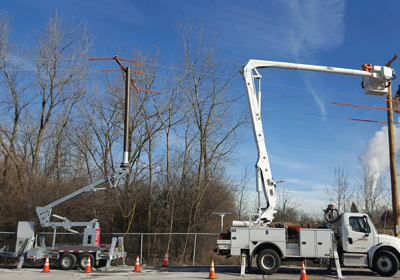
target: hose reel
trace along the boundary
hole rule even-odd
[[[323,211],[325,212],[324,216],[327,222],[331,223],[335,223],[336,222],[340,219],[340,215],[338,209],[337,209],[333,206],[335,205],[329,204],[327,208]]]

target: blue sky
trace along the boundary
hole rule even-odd
[[[14,36],[24,39],[31,35],[33,29],[42,29],[51,14],[57,12],[68,19],[74,17],[76,22],[85,22],[95,37],[94,46],[97,57],[112,56],[117,53],[121,40],[129,47],[134,45],[151,51],[155,43],[160,47],[162,60],[168,62],[176,56],[177,44],[177,35],[175,31],[175,22],[190,17],[198,23],[204,20],[207,26],[221,31],[218,47],[221,58],[244,65],[251,59],[280,61],[357,69],[361,69],[362,64],[384,65],[399,49],[398,28],[400,20],[396,13],[400,7],[400,1],[297,1],[293,0],[279,1],[262,1],[254,2],[225,0],[217,1],[158,1],[102,0],[70,1],[46,0],[37,1],[19,0],[2,0],[0,4],[0,9],[6,10],[13,19],[11,23]],[[317,213],[328,201],[323,190],[325,186],[331,186],[334,180],[333,167],[346,165],[351,172],[350,177],[355,178],[360,167],[360,159],[366,163],[372,162],[383,169],[388,162],[385,153],[387,146],[385,125],[345,120],[351,118],[386,121],[386,111],[331,105],[336,102],[382,107],[387,106],[381,97],[364,95],[359,77],[274,69],[261,71],[263,97],[262,114],[267,148],[270,158],[272,172],[275,180],[285,180],[295,195],[304,200],[304,210]],[[250,124],[248,126],[248,140],[241,150],[243,160],[235,168],[252,170],[257,157]],[[232,87],[243,95],[243,103],[246,102],[243,82],[238,74]],[[395,70],[400,63],[400,59],[392,65]],[[398,82],[393,82],[393,91],[397,90]]]

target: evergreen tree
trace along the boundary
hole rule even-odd
[[[353,213],[358,213],[358,209],[355,203],[353,201],[350,208],[350,212]]]

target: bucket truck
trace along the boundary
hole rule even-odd
[[[378,233],[371,220],[366,214],[356,213],[344,213],[339,215],[338,211],[330,204],[325,211],[325,217],[328,222],[328,228],[301,228],[294,233],[283,227],[278,228],[269,226],[274,217],[276,202],[276,185],[280,182],[273,179],[265,143],[261,115],[261,76],[258,70],[264,68],[275,68],[322,72],[358,76],[362,76],[362,85],[366,94],[375,95],[383,95],[387,93],[390,80],[394,74],[394,70],[385,66],[371,66],[362,71],[350,69],[260,60],[250,60],[240,73],[242,74],[247,94],[249,109],[258,155],[258,159],[255,167],[256,175],[256,187],[258,195],[258,213],[246,221],[234,221],[228,233],[221,233],[220,238],[217,242],[218,248],[214,250],[218,255],[233,256],[241,256],[242,262],[241,274],[244,275],[244,270],[246,259],[251,263],[253,258],[256,258],[258,268],[264,274],[274,274],[280,267],[282,260],[305,259],[329,259],[334,260],[337,268],[338,277],[342,278],[340,265],[362,267],[366,267],[383,276],[391,276],[398,272],[400,256],[400,239],[395,237]],[[266,200],[266,206],[262,208],[261,201],[262,192]]]
[[[48,258],[51,259],[58,259],[62,268],[68,270],[73,269],[77,263],[84,271],[89,256],[92,263],[98,264],[99,262],[105,264],[107,269],[109,268],[112,260],[123,258],[123,264],[127,253],[124,250],[123,237],[113,237],[110,244],[100,245],[100,236],[101,230],[97,219],[93,219],[88,222],[72,222],[67,218],[52,213],[52,208],[83,193],[100,191],[113,189],[117,187],[119,182],[126,177],[129,172],[128,147],[129,109],[130,83],[133,81],[130,76],[130,67],[122,67],[126,74],[125,103],[124,136],[124,144],[123,159],[119,170],[62,198],[43,207],[37,207],[36,210],[40,223],[42,227],[51,227],[53,230],[53,235],[52,246],[46,246],[45,241],[45,236],[37,237],[34,230],[34,222],[19,221],[17,232],[17,239],[14,251],[9,251],[6,246],[0,250],[0,256],[20,259],[16,269],[21,269],[25,259],[35,260]],[[80,235],[83,239],[82,244],[56,244],[56,234],[58,228],[63,228],[68,231]],[[83,234],[77,231],[72,227],[84,227]],[[59,221],[51,221],[52,217]],[[114,58],[119,62],[118,57]],[[37,241],[39,238],[39,245]]]

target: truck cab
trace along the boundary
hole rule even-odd
[[[400,239],[396,237],[383,234],[379,234],[371,220],[366,214],[358,213],[343,213],[335,224],[335,233],[338,245],[338,249],[341,262],[346,266],[367,267],[383,276],[390,276],[396,273],[399,269],[400,251]]]

